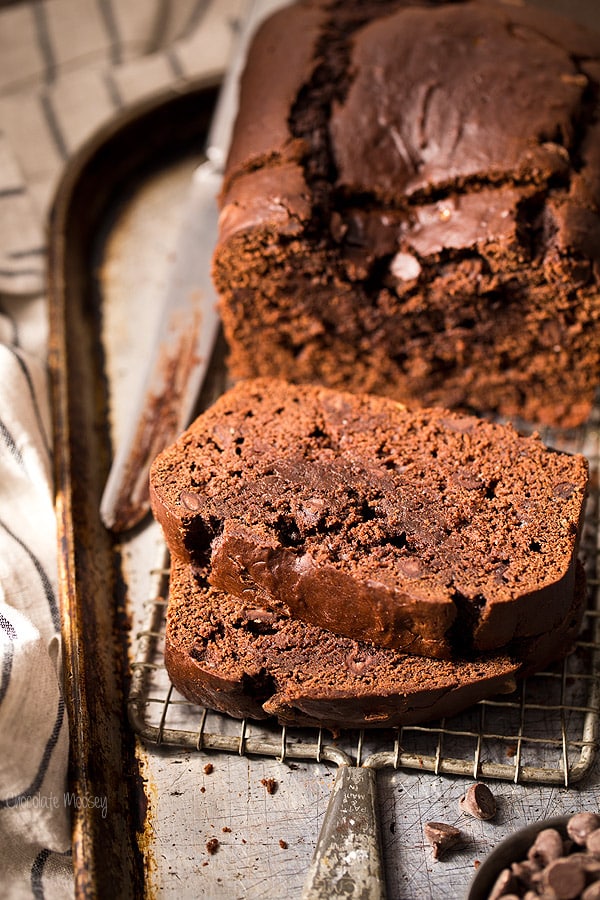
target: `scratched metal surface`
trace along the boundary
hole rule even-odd
[[[299,896],[328,800],[336,769],[329,764],[272,759],[255,756],[148,746],[140,742],[137,750],[149,806],[143,843],[149,896],[164,897],[249,898],[287,898]],[[473,778],[431,774],[427,772],[384,769],[378,772],[379,806],[388,895],[391,900],[412,900],[419,897],[463,898],[478,862],[508,833],[541,817],[568,813],[578,808],[597,809],[600,801],[596,763],[590,775],[573,787],[526,785],[494,781],[492,786],[499,802],[499,813],[491,824],[468,818],[459,811],[458,800]],[[188,160],[148,180],[122,209],[107,238],[100,270],[103,293],[103,340],[111,396],[115,401],[112,418],[115,441],[126,417],[138,370],[129,364],[150,343],[157,303],[171,259],[178,213],[192,169]],[[151,521],[121,544],[123,576],[128,588],[133,637],[148,628],[147,607],[154,594],[152,569],[162,560],[162,542],[157,528]],[[423,823],[436,819],[461,827],[465,845],[446,859],[435,862],[423,838]],[[269,794],[265,780],[274,779],[277,790]],[[216,837],[218,850],[211,854],[206,845]],[[135,660],[136,647],[133,639],[130,657]],[[555,720],[549,727],[561,732]],[[240,726],[231,722],[232,735]]]

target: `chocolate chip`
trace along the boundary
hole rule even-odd
[[[521,861],[512,863],[510,868],[513,874],[525,885],[531,885],[534,876],[541,871],[535,863],[530,860]]]
[[[562,482],[554,485],[553,492],[554,496],[558,497],[562,499],[567,499],[571,496],[575,489],[575,485],[571,482]]]
[[[600,828],[597,828],[589,833],[586,838],[586,849],[595,857],[600,858]]]
[[[487,820],[491,819],[495,816],[497,809],[496,801],[490,789],[484,784],[479,782],[470,786],[464,796],[460,799],[459,804],[461,810],[467,814],[483,820]]]
[[[489,895],[488,900],[499,900],[499,898],[505,898],[510,895],[512,891],[517,889],[517,880],[509,868],[504,868],[499,874],[495,882]]]
[[[408,578],[416,578],[420,577],[423,571],[423,567],[422,562],[415,558],[407,557],[398,559],[397,564],[398,568],[403,575]]]
[[[269,777],[271,778],[263,778],[260,783],[264,786],[268,794],[272,795],[276,792],[278,785],[276,779]]]
[[[581,864],[586,872],[595,880],[600,880],[600,860],[588,852],[582,852],[575,855],[581,856]]]
[[[593,813],[582,812],[571,816],[566,825],[568,838],[564,839],[558,829],[546,828],[539,832],[525,859],[514,861],[509,868],[504,868],[500,873],[487,900],[510,900],[514,897],[530,900],[542,898],[549,900],[600,900],[600,829],[597,825],[600,815]]]
[[[478,476],[467,471],[459,471],[451,476],[451,482],[458,487],[468,491],[473,490],[481,491],[485,488],[485,484]]]
[[[348,653],[345,658],[345,665],[349,672],[354,674],[361,675],[373,665],[374,659],[373,655],[367,654],[360,658],[354,653]]]
[[[543,886],[552,891],[557,900],[573,900],[578,897],[585,887],[586,879],[584,870],[576,859],[567,856],[556,860],[549,864],[544,871],[541,879]]]
[[[180,492],[180,500],[183,506],[184,506],[191,511],[196,511],[200,508],[201,500],[199,495],[190,491],[185,490]]]
[[[530,848],[528,854],[528,859],[532,860],[542,868],[562,856],[564,851],[563,840],[558,830],[551,828],[546,828],[539,832],[533,844]]]
[[[574,815],[570,818],[567,824],[567,832],[570,838],[576,843],[581,846],[585,846],[588,835],[593,831],[600,827],[600,816],[590,812],[582,812]]]
[[[462,837],[460,830],[448,824],[439,822],[429,822],[424,825],[424,831],[425,837],[432,846],[434,859],[438,859],[446,852],[458,844]]]
[[[252,621],[270,625],[276,621],[278,617],[274,612],[260,607],[249,607],[244,610],[246,617]]]
[[[306,526],[316,525],[323,516],[326,510],[326,504],[324,498],[312,497],[305,500],[299,508],[297,512],[298,517]]]

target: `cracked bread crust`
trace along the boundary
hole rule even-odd
[[[563,622],[548,635],[518,642],[507,650],[470,659],[460,658],[451,661],[426,659],[348,639],[280,615],[249,601],[242,601],[215,589],[207,579],[205,570],[175,559],[172,563],[165,645],[165,663],[174,687],[192,702],[240,718],[262,719],[276,717],[281,724],[320,725],[336,731],[342,728],[379,728],[410,725],[455,714],[483,699],[513,691],[519,678],[544,667],[569,651],[579,630],[585,599],[584,579],[579,577],[573,602]]]
[[[219,234],[213,269],[234,377],[268,375],[391,396],[411,404],[436,405],[521,418],[545,424],[573,426],[587,419],[600,377],[600,36],[540,9],[478,0],[451,3],[389,2],[377,3],[300,3],[278,13],[261,28],[249,57],[223,191]]]
[[[313,386],[298,386],[269,378],[238,383],[195,421],[182,436],[154,460],[150,476],[150,503],[173,556],[210,567],[210,581],[223,591],[335,633],[424,656],[441,658],[487,651],[550,631],[564,620],[573,600],[578,547],[587,489],[588,467],[584,457],[548,450],[537,436],[523,437],[512,428],[441,409],[411,411],[387,398],[350,394]]]

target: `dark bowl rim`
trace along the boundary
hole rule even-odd
[[[563,837],[567,836],[566,826],[572,815],[563,815],[541,820],[519,829],[502,840],[488,855],[479,867],[471,883],[465,900],[486,900],[500,872],[514,862],[523,859],[526,855],[529,848],[539,833],[546,828],[554,828],[560,831]]]

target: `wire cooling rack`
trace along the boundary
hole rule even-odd
[[[298,729],[236,720],[192,704],[173,689],[163,662],[165,614],[168,592],[168,551],[163,547],[152,578],[151,594],[146,605],[145,627],[137,636],[137,650],[133,664],[128,706],[131,727],[149,745],[195,750],[209,750],[341,764],[415,769],[428,772],[505,780],[521,783],[572,785],[589,773],[598,750],[600,703],[600,581],[599,513],[600,503],[600,412],[598,408],[586,429],[557,436],[550,431],[541,435],[548,444],[563,450],[585,453],[590,463],[590,490],[581,548],[588,576],[588,605],[580,636],[572,652],[559,664],[522,681],[516,692],[480,702],[460,715],[419,726],[343,733],[334,737],[320,729]]]

